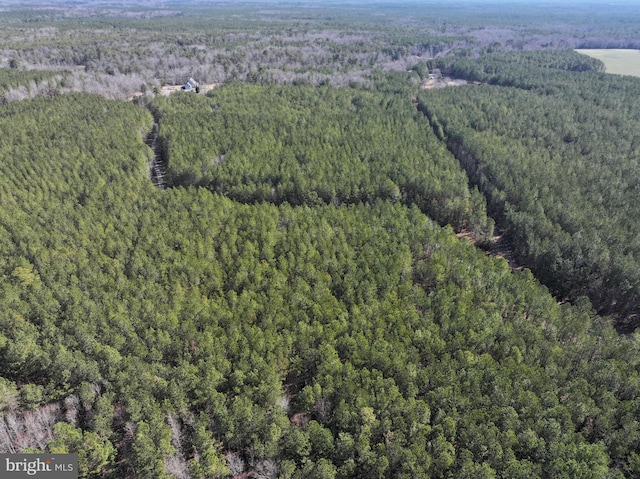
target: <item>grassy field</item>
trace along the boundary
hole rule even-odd
[[[605,64],[607,74],[611,73],[636,76],[640,77],[640,50],[622,49],[578,49],[577,52],[599,59]]]

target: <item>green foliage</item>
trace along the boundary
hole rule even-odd
[[[25,384],[20,391],[20,404],[25,408],[30,409],[41,405],[44,399],[43,389],[42,386],[34,384]]]
[[[4,378],[0,377],[0,412],[5,413],[14,409],[17,407],[19,394],[16,384]]]
[[[421,94],[420,107],[457,153],[472,179],[487,196],[490,209],[512,240],[519,258],[561,298],[575,299],[587,295],[602,314],[617,314],[621,328],[635,328],[640,298],[638,230],[637,188],[638,146],[640,131],[637,127],[640,87],[639,79],[592,73],[600,68],[589,58],[573,53],[545,53],[520,55],[494,55],[474,61],[454,61],[450,67],[485,69],[479,78],[501,86],[478,86]]]
[[[78,453],[78,469],[79,476],[83,478],[90,477],[94,477],[102,474],[105,467],[112,462],[115,456],[115,449],[111,443],[105,439],[101,439],[96,433],[88,431],[83,431],[68,423],[59,422],[54,425],[55,438],[47,444],[47,451],[54,454],[59,454]]]
[[[148,423],[143,421],[137,424],[137,429],[132,444],[132,449],[131,466],[136,477],[145,478],[160,478],[164,479],[169,477],[164,466],[164,459],[173,452],[170,442],[171,434],[165,424],[154,424],[152,429]]]
[[[206,416],[202,415],[199,420],[194,431],[193,444],[196,453],[194,458],[189,461],[189,469],[195,478],[220,478],[227,477],[230,472],[224,457],[221,453],[221,444],[212,438],[210,431],[207,430],[206,423],[208,422]]]
[[[175,185],[201,185],[241,202],[287,202],[294,205],[340,204],[372,201],[377,198],[417,205],[437,221],[476,231],[479,237],[491,236],[492,224],[486,217],[481,196],[468,190],[464,173],[433,135],[428,124],[409,102],[396,95],[360,90],[305,86],[285,87],[271,86],[263,87],[234,84],[210,92],[207,97],[180,95],[157,99],[154,107],[161,118],[160,135],[168,163],[170,181]],[[380,80],[380,90],[390,90],[391,76],[386,83]],[[406,78],[401,81],[406,90]]]
[[[427,79],[429,75],[429,70],[427,64],[424,62],[418,62],[417,64],[412,67],[412,70],[416,72],[420,78],[422,80]]]
[[[0,122],[7,132],[0,141],[0,363],[9,393],[19,389],[24,417],[35,417],[37,405],[64,400],[64,411],[48,449],[83,451],[87,477],[106,471],[115,477],[160,478],[186,474],[201,478],[261,470],[287,477],[401,478],[422,477],[541,477],[630,474],[636,467],[640,430],[635,422],[640,412],[639,346],[636,337],[618,336],[607,321],[594,315],[586,303],[562,306],[526,271],[512,272],[504,260],[490,258],[425,215],[421,207],[384,196],[340,205],[239,202],[204,188],[180,187],[158,190],[149,183],[147,164],[152,155],[142,140],[151,129],[151,115],[131,104],[112,102],[87,94],[12,103],[0,109]],[[388,126],[401,119],[441,156],[425,149],[420,167],[467,193],[466,179],[417,117],[409,116],[400,99]],[[381,121],[379,92],[319,90],[339,104],[372,111],[379,120],[357,118],[350,126]],[[281,93],[304,109],[321,94],[304,86]],[[224,110],[224,89],[219,98],[185,97],[167,102],[167,117],[174,101],[210,109],[213,100]],[[230,101],[245,94],[259,105],[261,87],[230,86]],[[374,177],[389,164],[364,168]],[[273,141],[287,138],[285,121]],[[297,118],[313,122],[310,108]],[[335,108],[337,118],[357,113]],[[255,141],[266,142],[269,136],[256,133]],[[0,424],[9,431],[9,415]]]
[[[45,83],[50,86],[53,84],[59,83],[69,72],[55,71],[31,70],[22,70],[18,69],[19,65],[19,61],[14,58],[9,61],[9,68],[0,68],[0,96],[2,96],[7,90],[21,86],[25,87],[32,86],[36,88],[41,84]]]
[[[558,83],[557,78],[568,79],[569,75],[560,76],[559,71],[566,72],[604,72],[604,64],[599,60],[571,51],[537,51],[533,52],[503,52],[484,55],[479,59],[445,57],[429,61],[432,66],[440,69],[454,77],[468,80],[501,85],[529,89],[536,85],[542,85],[546,83]]]

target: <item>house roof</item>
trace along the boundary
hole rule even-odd
[[[183,90],[188,91],[189,91],[197,87],[198,85],[198,83],[192,78],[190,78],[185,84],[182,88]]]

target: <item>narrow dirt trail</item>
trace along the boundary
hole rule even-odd
[[[491,247],[487,253],[492,256],[496,257],[500,257],[506,260],[512,270],[519,271],[523,269],[524,265],[519,262],[516,258],[513,246],[507,239],[503,232],[500,234],[492,237],[491,242]]]
[[[165,164],[161,149],[158,140],[158,130],[159,126],[157,122],[155,122],[152,130],[144,142],[150,147],[153,152],[154,156],[153,160],[149,164],[149,172],[150,178],[154,186],[164,189],[167,187],[166,178]]]
[[[502,258],[506,260],[511,270],[518,271],[522,270],[525,266],[518,261],[515,255],[514,248],[503,233],[492,236],[489,249],[477,247],[490,256]],[[474,238],[471,232],[463,231],[456,234],[456,237],[460,239],[465,239],[476,246],[477,242],[476,238]]]
[[[456,159],[460,165],[466,172],[469,179],[469,185],[472,185],[472,177],[478,161],[470,155],[459,145],[453,144],[442,137],[438,130],[442,131],[440,125],[433,124],[430,120],[426,112],[421,108],[417,99],[413,99],[413,103],[417,110],[427,118],[434,132],[439,139],[444,142],[448,150]],[[513,246],[500,228],[496,226],[496,234],[491,238],[489,250],[483,248],[487,255],[503,258],[508,262],[510,268],[515,271],[522,270],[525,266],[517,260]],[[423,88],[429,89],[439,87],[455,86],[469,83],[463,80],[451,83],[438,79],[436,80],[430,80]],[[455,235],[459,238],[464,238],[476,245],[478,240],[469,232],[463,231]],[[440,82],[437,87],[434,82]]]
[[[167,189],[166,166],[166,162],[162,153],[162,149],[158,139],[159,119],[154,114],[154,124],[152,130],[145,140],[145,144],[154,152],[154,159],[149,163],[149,175],[152,182],[156,187],[163,189]],[[181,91],[183,85],[174,85],[170,86],[162,86],[160,94],[167,96],[175,92]],[[210,90],[219,86],[216,82],[209,84],[202,84],[200,87],[200,94],[205,94]],[[138,93],[127,99],[130,101],[143,94]],[[186,93],[189,94],[197,94],[195,93]]]

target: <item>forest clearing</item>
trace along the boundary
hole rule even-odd
[[[160,90],[160,93],[164,95],[169,95],[175,92],[179,92],[183,90],[183,85],[163,85]],[[215,83],[204,83],[200,85],[199,94],[206,94],[210,90],[217,87],[219,85]]]
[[[182,92],[184,84],[179,85],[165,85],[161,86],[159,90],[159,94],[166,96],[170,95],[177,92]],[[205,94],[212,89],[220,85],[216,84],[216,83],[200,84],[199,94]],[[134,94],[129,96],[127,99],[129,101],[139,98],[146,94],[142,92],[137,92]]]
[[[429,90],[430,89],[464,85],[468,84],[467,80],[461,79],[454,79],[447,77],[443,77],[439,78],[429,79],[423,83],[422,88]]]

